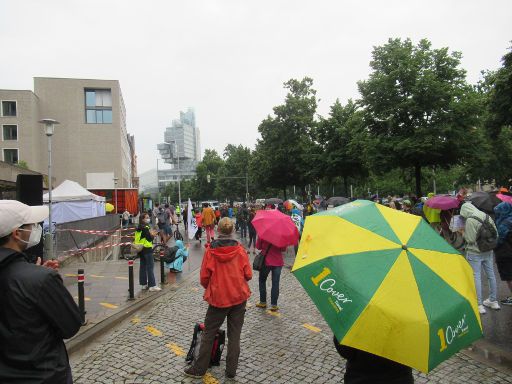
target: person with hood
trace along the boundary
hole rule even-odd
[[[512,204],[506,202],[502,202],[494,208],[497,229],[498,231],[498,245],[494,251],[498,270],[501,280],[505,281],[511,293],[511,295],[501,301],[501,304],[506,305],[512,305]]]
[[[165,263],[165,267],[169,269],[172,272],[177,272],[179,273],[183,271],[183,265],[184,263],[187,259],[189,255],[188,248],[184,245],[182,240],[176,240],[175,246],[178,248],[176,252],[175,259],[172,263]]]
[[[40,243],[42,228],[38,223],[48,217],[48,206],[29,206],[14,200],[1,200],[0,206],[0,383],[49,384],[68,384],[73,382],[66,347],[62,339],[69,339],[78,332],[82,324],[79,310],[73,298],[64,285],[61,277],[55,270],[45,267],[51,264],[46,261],[42,267],[39,257],[35,265],[24,252],[29,248]]]
[[[493,265],[493,251],[481,251],[477,242],[479,234],[483,225],[481,222],[488,220],[496,232],[496,227],[492,219],[486,214],[478,209],[468,201],[461,206],[460,214],[465,220],[465,227],[463,231],[463,235],[465,242],[466,257],[473,269],[477,294],[478,306],[480,314],[486,314],[486,306],[496,310],[501,309],[497,300],[497,288]],[[490,295],[488,299],[482,301],[481,272],[482,267],[483,268],[488,280]]]
[[[204,299],[209,305],[206,315],[199,353],[198,357],[192,365],[184,371],[185,375],[195,378],[202,378],[205,374],[209,365],[214,338],[223,322],[227,317],[227,335],[228,339],[225,374],[227,378],[235,378],[237,369],[240,351],[240,337],[246,309],[246,303],[251,294],[248,282],[252,277],[252,271],[247,253],[241,244],[232,237],[234,226],[232,220],[228,218],[223,218],[219,221],[218,230],[218,239],[214,240],[206,249],[200,272],[200,283],[205,288]]]

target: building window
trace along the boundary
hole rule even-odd
[[[13,117],[17,116],[17,108],[16,101],[2,101],[1,105],[2,109],[2,116],[5,117]]]
[[[112,98],[110,89],[85,89],[85,101],[86,119],[86,123],[91,124],[112,124]]]
[[[3,140],[17,140],[17,125],[3,125]]]
[[[3,156],[4,162],[6,162],[12,164],[17,164],[18,162],[18,149],[3,149]]]

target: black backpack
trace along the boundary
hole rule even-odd
[[[481,220],[481,219],[475,216],[468,217],[481,223],[481,225],[477,232],[476,243],[481,253],[482,252],[487,252],[492,250],[497,247],[498,239],[498,234],[496,230],[490,221],[491,220],[487,214],[485,220]]]
[[[160,258],[166,263],[173,263],[176,259],[176,255],[179,248],[178,246],[174,246],[172,247],[166,248],[162,257]]]
[[[199,352],[202,336],[204,329],[204,323],[195,323],[193,337],[190,348],[185,359],[188,364],[191,364],[198,359]],[[209,367],[214,366],[219,366],[221,358],[225,343],[225,330],[219,329],[216,334],[212,347],[210,360]]]

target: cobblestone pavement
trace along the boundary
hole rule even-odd
[[[154,306],[120,325],[83,355],[71,359],[75,383],[148,383],[197,383],[201,381],[185,377],[182,372],[185,366],[184,357],[189,347],[195,322],[203,321],[208,306],[202,299],[203,290],[199,285],[197,276],[193,276],[178,291],[169,293],[157,300]],[[285,268],[282,273],[280,303],[281,311],[276,315],[253,306],[257,299],[257,273],[251,284],[253,295],[249,301],[242,337],[240,362],[235,383],[341,383],[344,371],[344,362],[336,352],[332,342],[332,334],[309,298],[289,270]],[[428,375],[415,372],[415,383],[512,383],[512,378],[508,375],[469,358],[463,354],[458,354],[445,362]],[[224,383],[225,352],[220,367],[213,367],[203,380],[207,384]]]

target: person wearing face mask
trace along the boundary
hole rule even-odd
[[[154,273],[153,244],[153,240],[157,232],[150,229],[150,218],[148,214],[144,214],[140,223],[134,235],[134,242],[143,245],[143,249],[138,254],[140,258],[139,281],[141,289],[148,289],[152,292],[161,291],[161,288],[157,286]]]
[[[65,384],[72,383],[71,370],[65,345],[63,341],[75,335],[81,327],[81,317],[77,306],[72,296],[64,286],[60,275],[52,269],[31,263],[24,251],[40,242],[42,229],[38,223],[48,217],[48,206],[28,206],[14,200],[0,200],[0,383],[54,384]]]

